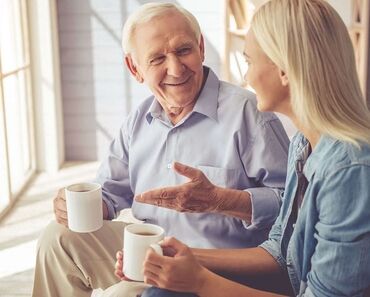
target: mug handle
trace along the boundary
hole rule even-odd
[[[163,252],[162,248],[159,244],[155,243],[154,244],[150,244],[150,247],[158,254],[162,256],[163,256]]]

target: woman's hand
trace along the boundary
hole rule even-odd
[[[123,255],[122,251],[118,251],[116,254],[116,258],[115,269],[114,274],[121,280],[131,281],[123,274]]]
[[[207,273],[207,270],[202,266],[199,263],[188,247],[174,238],[166,238],[161,245],[164,251],[165,256],[161,256],[155,253],[153,249],[148,250],[144,263],[144,282],[160,288],[164,288],[173,291],[197,293],[200,289]]]

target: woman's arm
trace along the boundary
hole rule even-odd
[[[281,273],[281,268],[272,256],[262,248],[256,247],[257,248],[239,249],[190,249],[201,265],[217,273],[221,273],[250,276],[254,276],[269,273],[274,273],[278,274]]]
[[[180,292],[192,292],[204,297],[209,296],[249,296],[282,296],[266,292],[250,288],[226,279],[212,272],[200,264],[196,257],[186,245],[173,238],[170,238],[165,240],[162,246],[167,256],[161,256],[150,250],[147,255],[144,265],[144,270],[145,282],[154,286]],[[216,270],[236,275],[251,276],[255,274],[254,270],[260,275],[265,272],[268,277],[268,275],[281,273],[280,267],[276,262],[273,257],[261,248],[252,248],[254,249],[209,251],[205,250],[196,250],[197,256],[202,258],[203,263]],[[264,283],[270,283],[270,278],[264,277]]]
[[[246,286],[240,284],[224,278],[204,268],[200,274],[200,279],[199,283],[200,285],[194,293],[195,293],[201,297],[222,297],[226,296],[231,297],[249,296],[258,297],[262,297],[286,296],[259,290]],[[268,283],[268,277],[264,280]]]
[[[272,256],[265,249],[258,247],[257,248],[239,249],[228,249],[218,250],[214,249],[210,250],[200,249],[192,249],[192,251],[201,265],[221,276],[236,282],[256,288],[284,294],[291,294],[292,290],[289,278],[287,274],[286,270],[282,270],[280,266]]]

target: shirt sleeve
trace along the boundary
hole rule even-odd
[[[322,182],[317,188],[317,196],[316,201],[318,212],[318,221],[315,226],[315,232],[314,237],[317,242],[311,260],[311,268],[307,276],[307,288],[304,296],[363,296],[363,291],[370,286],[370,192],[369,184],[370,176],[370,164],[364,165],[356,164],[343,169],[325,177]]]
[[[281,247],[282,231],[282,224],[284,220],[284,216],[286,216],[286,211],[284,211],[294,197],[289,197],[282,195],[285,193],[281,192],[282,207],[280,207],[279,214],[272,227],[269,233],[268,239],[259,246],[266,250],[276,261],[279,265],[282,270],[285,271],[287,270],[287,264],[285,259],[282,255]],[[289,151],[288,164],[292,162],[292,153],[294,149],[294,145],[295,137],[293,137],[292,142],[289,147]]]
[[[283,194],[286,175],[288,154],[289,140],[283,127],[279,119],[274,116],[270,119],[255,125],[254,137],[244,149],[245,153],[243,159],[245,170],[249,178],[254,181],[255,186],[245,189],[251,194],[252,212],[251,224],[247,224],[247,222],[243,222],[244,226],[249,229],[263,229],[270,228],[273,224],[278,216],[281,204],[281,198]]]
[[[103,199],[107,206],[108,210],[108,219],[113,219],[117,217],[117,213],[122,209],[131,207],[134,196],[130,186],[129,171],[129,161],[128,146],[129,140],[127,119],[121,128],[118,136],[114,139],[110,145],[107,157],[105,158],[97,172],[96,182],[102,185],[102,191]]]
[[[279,265],[282,270],[285,271],[287,270],[286,266],[286,262],[281,253],[280,242],[281,242],[282,230],[281,226],[282,220],[282,213],[281,211],[273,226],[270,231],[268,240],[267,240],[260,245],[260,247],[267,251],[276,261]]]

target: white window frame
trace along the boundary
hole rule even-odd
[[[21,36],[25,61],[23,65],[18,65],[15,69],[3,74],[1,62],[0,60],[0,142],[1,166],[0,172],[1,174],[0,187],[2,187],[0,201],[0,217],[4,216],[22,193],[26,186],[34,175],[36,171],[35,135],[34,124],[34,114],[32,90],[32,84],[30,56],[30,44],[28,28],[28,10],[26,0],[18,0],[18,5],[20,18]],[[27,133],[29,146],[28,150],[30,161],[30,166],[29,168],[22,177],[22,181],[15,190],[12,188],[12,184],[10,178],[11,165],[9,159],[9,146],[7,132],[7,124],[5,112],[5,102],[3,86],[3,82],[5,78],[15,75],[17,75],[21,72],[24,72],[26,84],[26,107],[28,116],[27,119]]]

